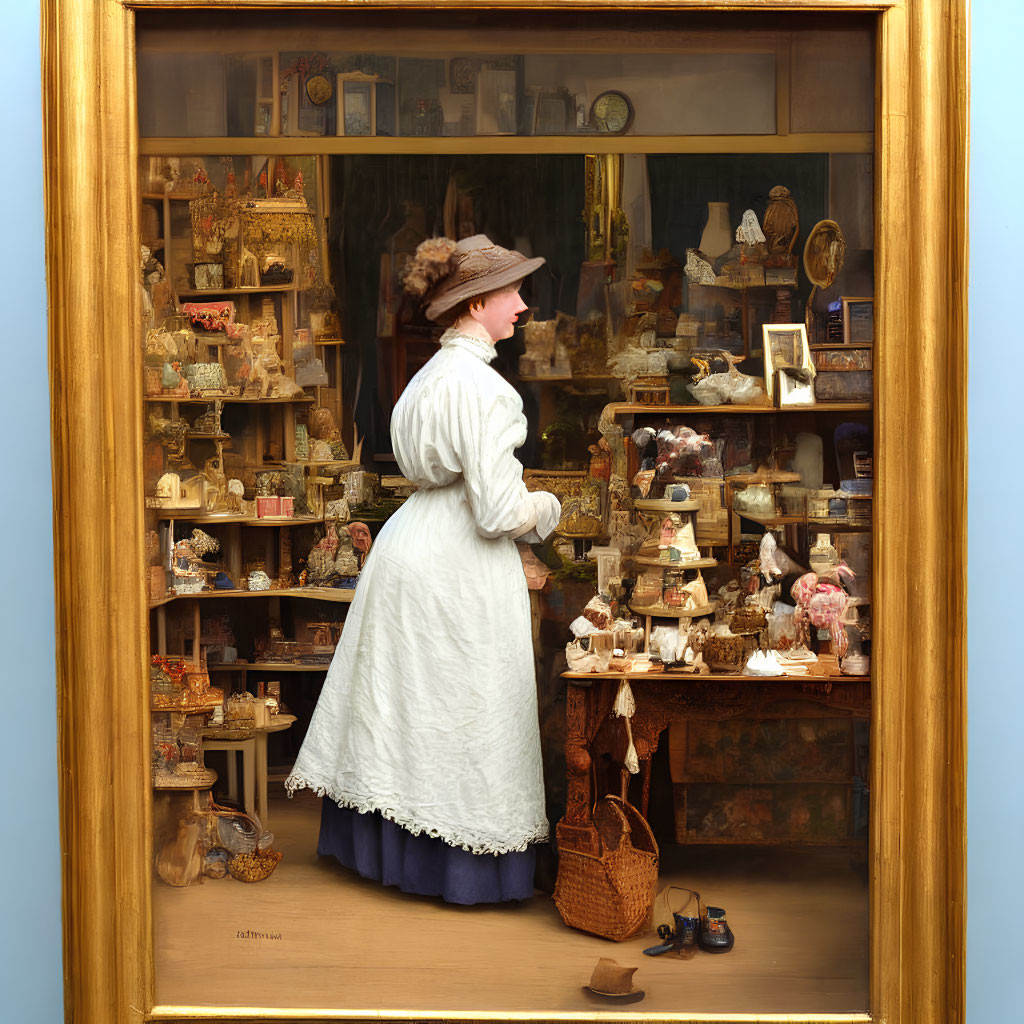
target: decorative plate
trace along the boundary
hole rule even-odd
[[[320,105],[328,101],[333,95],[333,90],[330,79],[321,73],[310,77],[306,82],[306,93],[311,102],[317,105]]]
[[[600,94],[593,102],[590,113],[590,121],[598,131],[613,134],[624,134],[633,123],[634,109],[627,95],[621,91],[610,90]]]

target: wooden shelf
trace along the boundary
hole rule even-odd
[[[204,432],[187,431],[186,436],[188,440],[217,440],[226,442],[230,440],[231,435],[226,433],[216,434]]]
[[[633,415],[677,415],[681,413],[695,415],[718,414],[803,414],[819,412],[835,413],[848,412],[869,412],[872,408],[872,403],[848,402],[826,403],[822,402],[814,405],[779,408],[769,405],[716,405],[712,406],[692,405],[674,405],[653,406],[630,403],[612,403],[607,407],[612,416]]]
[[[337,471],[342,472],[347,472],[362,469],[362,463],[351,460],[309,461],[296,460],[292,465],[308,466],[316,468],[337,467]]]
[[[840,341],[816,344],[809,345],[809,350],[814,351],[840,349],[871,349],[875,347],[874,342],[848,343]]]
[[[690,778],[677,780],[674,785],[697,786],[760,786],[829,785],[850,787],[850,775],[840,778],[812,778],[770,779],[752,778],[728,779],[719,778],[705,779]]]
[[[599,385],[613,383],[621,383],[625,386],[621,377],[609,374],[602,375],[572,374],[570,375],[552,375],[530,376],[518,375],[517,380],[522,383],[541,384],[551,383],[562,384],[574,384],[582,386],[591,385]]]
[[[768,682],[777,683],[791,682],[800,683],[870,683],[870,676],[823,675],[804,675],[760,676],[741,674],[725,674],[711,673],[703,675],[669,670],[641,672],[630,671],[595,673],[597,672],[566,672],[561,674],[565,678],[574,680],[583,679],[621,679],[640,680],[646,678],[676,682],[735,682],[758,683]]]
[[[206,590],[189,594],[170,594],[159,600],[149,604],[150,609],[156,608],[176,600],[240,598],[283,597],[294,597],[338,603],[351,603],[355,594],[354,590],[324,587],[296,587],[255,591],[235,589],[231,590]]]
[[[804,525],[809,529],[819,533],[833,532],[837,533],[862,532],[871,532],[872,526],[870,520],[862,523],[852,523],[847,518],[836,522],[820,519],[809,519],[803,516],[786,516],[766,517],[754,515],[733,508],[733,512],[738,516],[767,528],[789,525]]]
[[[401,136],[354,136],[146,137],[139,140],[139,155],[176,156],[236,155],[299,156],[304,155],[368,153],[421,155],[442,154],[509,154],[700,153],[719,154],[742,153],[874,153],[874,136],[872,132],[747,134],[739,135],[608,135],[597,133],[566,135],[506,136],[445,136],[423,137]],[[192,195],[174,196],[170,198],[197,198]]]
[[[626,556],[626,560],[636,564],[651,567],[677,570],[713,568],[718,565],[718,560],[713,558],[703,558],[687,561],[664,561],[654,556],[638,555]]]
[[[784,515],[769,517],[761,516],[748,513],[734,507],[732,510],[736,515],[767,528],[786,525],[801,525],[807,522],[805,517],[797,515]]]
[[[144,396],[145,403],[201,404],[206,405],[216,401],[234,404],[258,404],[262,405],[279,404],[293,404],[310,403],[315,401],[314,397],[305,395],[301,397],[289,398],[248,398],[236,396],[181,397],[163,396]]]
[[[287,284],[210,289],[195,289],[181,290],[176,293],[179,299],[208,298],[226,295],[241,295],[258,293],[281,292],[293,292],[298,290],[298,286],[295,282]]]
[[[794,834],[789,836],[775,837],[740,838],[713,836],[687,835],[685,845],[756,846],[785,846],[798,845],[802,847],[823,847],[858,848],[867,845],[867,836],[861,839],[840,838],[832,839],[814,839],[802,834]],[[681,783],[678,785],[694,785],[694,783]],[[838,783],[828,783],[832,785],[841,785]]]
[[[259,671],[306,672],[327,671],[331,663],[282,663],[266,662],[252,663],[239,661],[232,663],[207,664],[207,671],[211,673],[233,671]]]
[[[158,200],[162,201],[165,198],[176,201],[189,201],[196,198],[201,198],[197,194],[177,192],[143,192],[141,198],[145,200]]]
[[[715,613],[715,605],[710,604],[687,610],[665,605],[647,606],[630,604],[630,610],[633,614],[653,618],[688,618],[692,619],[710,616]]]
[[[184,514],[180,515],[171,514],[159,516],[160,519],[165,519],[169,521],[182,521],[203,524],[240,524],[258,527],[283,526],[297,526],[324,523],[324,517],[301,516],[286,517],[282,516],[270,517],[248,517],[236,515],[221,515],[204,513],[197,515]],[[173,513],[178,510],[156,509],[150,509],[147,511],[166,512]]]

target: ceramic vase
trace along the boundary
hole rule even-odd
[[[705,256],[714,259],[728,252],[732,245],[732,233],[729,218],[729,208],[727,202],[708,202],[708,218],[700,240],[700,250]]]

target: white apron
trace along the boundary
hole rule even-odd
[[[535,522],[526,541],[550,534],[559,519],[558,503],[549,493],[527,493],[513,450],[525,441],[527,427],[519,396],[487,363],[495,356],[494,346],[450,329],[441,339],[441,350],[413,377],[393,411],[391,433],[400,471],[420,488],[381,529],[366,562],[309,729],[286,786],[289,793],[305,786],[359,812],[376,811],[414,834],[426,834],[475,853],[498,854],[522,849],[547,837],[528,589],[513,537]]]

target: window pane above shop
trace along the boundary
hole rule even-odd
[[[434,28],[386,33],[381,28],[262,31],[228,34],[193,26],[170,34],[148,31],[143,18],[138,53],[140,135],[144,138],[219,137],[337,137],[418,138],[519,136],[772,136],[793,133],[870,133],[874,75],[870,28],[830,32],[790,26],[684,30],[682,21],[657,31],[615,31],[579,24],[554,31],[457,21],[447,33]]]

